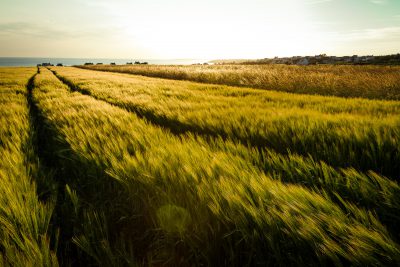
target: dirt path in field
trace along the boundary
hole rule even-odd
[[[40,119],[38,115],[38,110],[33,100],[32,92],[34,88],[34,82],[36,75],[40,74],[40,70],[38,67],[37,73],[34,74],[29,80],[26,87],[27,91],[27,98],[29,113],[29,119],[30,137],[34,155],[36,155],[39,159],[38,166],[38,177],[36,177],[37,191],[38,196],[41,201],[46,201],[52,197],[56,194],[56,188],[55,182],[53,179],[54,170],[49,163],[48,160],[44,160],[44,156],[43,145],[46,142],[41,133],[41,124]]]
[[[72,241],[73,231],[70,223],[69,200],[66,191],[67,180],[74,176],[73,171],[69,170],[64,170],[61,166],[59,161],[66,159],[61,159],[56,152],[61,150],[70,151],[68,144],[60,142],[57,138],[57,133],[46,121],[46,119],[37,105],[34,98],[35,82],[35,77],[41,73],[39,67],[37,73],[31,77],[27,85],[27,98],[29,110],[30,124],[32,139],[32,143],[36,154],[39,160],[39,170],[40,176],[36,179],[37,187],[37,193],[40,200],[45,201],[51,199],[56,202],[51,221],[51,245],[57,248],[57,257],[61,266],[73,266],[75,261],[78,257],[79,253],[75,245],[72,245]]]

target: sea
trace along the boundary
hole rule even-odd
[[[206,63],[210,60],[198,59],[143,59],[129,58],[123,59],[101,58],[61,58],[21,57],[0,57],[0,66],[35,66],[38,64],[46,63],[50,63],[55,65],[60,63],[65,66],[82,65],[86,63],[101,63],[106,64],[115,63],[119,65],[125,64],[129,62],[133,62],[137,61],[142,62],[148,62],[148,64],[167,65],[182,65],[201,64]]]

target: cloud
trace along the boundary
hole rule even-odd
[[[400,42],[400,27],[384,27],[382,28],[373,28],[356,30],[339,32],[329,32],[325,34],[326,38],[334,42],[340,41],[349,42],[360,42],[360,41],[368,43],[375,42]]]
[[[370,3],[381,5],[389,3],[388,2],[388,0],[370,0]]]
[[[12,22],[10,23],[0,23],[0,35],[27,36],[45,39],[65,39],[88,38],[101,38],[105,36],[112,36],[119,30],[115,28],[89,28],[77,30],[66,28],[54,27],[46,25],[42,25],[34,23],[20,22]]]
[[[4,23],[0,24],[0,34],[15,35],[25,35],[43,38],[49,37],[54,38],[61,36],[68,37],[75,37],[72,32],[53,28],[24,22],[13,22],[11,23]]]
[[[366,40],[372,40],[393,39],[400,38],[400,27],[385,27],[383,28],[363,29],[363,30],[348,32],[350,33],[345,34],[345,38],[351,39]]]
[[[306,4],[309,5],[323,4],[324,3],[331,2],[334,0],[310,0],[306,1]]]

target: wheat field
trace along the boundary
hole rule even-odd
[[[314,266],[395,266],[400,264],[400,253],[398,225],[400,221],[400,106],[397,83],[398,69],[383,67],[317,66],[303,69],[290,66],[200,66],[175,67],[153,66],[91,66],[87,69],[69,67],[33,68],[0,68],[0,107],[1,111],[0,148],[2,160],[0,166],[0,261],[3,266]]]
[[[178,80],[186,80],[199,82],[249,87],[278,91],[306,94],[324,95],[355,98],[359,97],[373,99],[385,99],[400,100],[400,66],[376,66],[368,65],[364,66],[356,65],[319,65],[301,66],[291,65],[271,64],[269,65],[204,65],[180,66],[172,65],[168,66],[158,65],[106,65],[80,66],[81,68],[113,72],[117,72],[134,74],[152,77],[157,77]]]

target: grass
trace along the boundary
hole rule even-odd
[[[399,154],[399,102],[300,95],[246,88],[202,84],[69,68],[52,68],[54,73],[42,67],[40,72],[26,83],[34,73],[33,69],[9,69],[9,83],[19,83],[24,112],[3,118],[17,118],[22,131],[15,135],[2,134],[1,144],[21,144],[15,136],[26,136],[26,146],[13,151],[25,160],[13,170],[22,174],[31,161],[34,171],[28,173],[30,197],[46,210],[45,230],[36,241],[39,245],[40,255],[22,247],[9,246],[20,253],[3,256],[4,265],[48,265],[83,266],[236,266],[275,265],[394,266],[400,263],[398,226],[400,213],[399,170],[397,165]],[[24,191],[18,188],[20,176],[12,176],[17,193],[8,198],[13,199]],[[27,216],[36,214],[30,203],[31,214],[22,208],[18,211]],[[36,262],[25,259],[37,254]],[[48,174],[48,167],[54,169],[53,175]],[[8,229],[0,223],[1,229]]]
[[[58,266],[54,248],[50,243],[53,229],[51,229],[50,222],[54,206],[54,196],[43,200],[39,194],[41,190],[37,184],[42,180],[51,178],[40,172],[38,158],[36,154],[33,125],[28,106],[28,94],[27,87],[28,81],[35,73],[35,68],[0,68],[0,178],[0,266]]]
[[[396,66],[346,66],[340,65],[297,66],[277,65],[221,65],[199,66],[180,66],[134,65],[117,66],[105,65],[96,65],[92,66],[79,66],[82,68],[105,71],[118,72],[179,80],[186,80],[198,82],[250,87],[296,93],[309,94],[325,95],[345,97],[360,97],[374,99],[385,99],[400,100],[400,87],[398,81],[400,78],[400,67]]]

